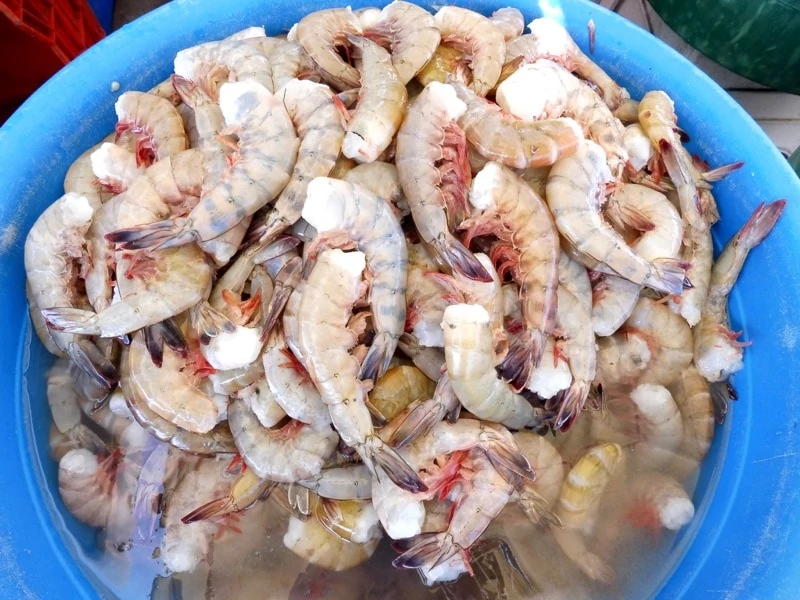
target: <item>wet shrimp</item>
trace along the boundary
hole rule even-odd
[[[174,105],[163,98],[150,94],[130,91],[123,94],[116,100],[115,109],[118,120],[116,127],[117,140],[130,135],[135,141],[135,152],[138,165],[147,166],[158,160],[178,153],[188,148],[188,142],[181,117]]]
[[[346,541],[358,544],[362,544],[382,535],[377,514],[370,501],[350,500],[336,501],[331,499],[321,498],[316,504],[313,513],[314,518],[330,532]]]
[[[340,180],[325,178],[317,178],[309,184],[302,216],[321,234],[311,245],[319,244],[323,246],[338,238],[352,241],[364,253],[371,278],[370,304],[375,326],[375,337],[360,370],[360,377],[374,382],[385,372],[404,328],[406,317],[405,297],[407,282],[407,252],[404,234],[387,201],[359,187]]]
[[[415,366],[421,370],[431,381],[436,381],[440,378],[442,366],[445,362],[444,353],[438,348],[425,347],[420,345],[418,340],[412,335],[405,333],[398,339],[398,346],[401,351],[412,360]]]
[[[283,540],[284,546],[297,555],[310,563],[330,571],[341,571],[350,569],[368,560],[374,553],[382,536],[377,532],[365,543],[355,543],[346,541],[328,530],[315,518],[304,521],[292,516],[289,520],[288,528]]]
[[[547,400],[552,398],[561,391],[569,389],[573,379],[568,362],[562,349],[563,343],[551,336],[545,340],[544,349],[539,365],[532,373],[527,383],[527,389],[543,399]]]
[[[533,492],[526,495],[517,493],[515,499],[532,522],[538,523],[542,517],[552,519],[553,517],[549,515],[555,508],[560,495],[566,474],[564,462],[558,450],[543,436],[527,431],[514,432],[513,437],[518,449],[528,461],[536,474],[536,479],[532,481],[528,480],[523,483],[526,491]]]
[[[525,25],[524,17],[518,9],[511,7],[504,7],[493,12],[489,19],[502,32],[504,39],[508,42],[522,35]]]
[[[288,183],[278,197],[272,210],[266,218],[260,234],[259,245],[266,245],[300,219],[310,182],[317,177],[327,176],[333,168],[342,147],[345,131],[341,114],[332,91],[326,85],[300,80],[292,80],[279,90],[276,95],[288,112],[300,140],[297,160]]]
[[[110,134],[102,143],[93,146],[81,154],[70,166],[64,178],[64,193],[74,193],[86,197],[92,207],[98,207],[109,199],[108,194],[94,172],[91,157],[99,149],[109,140],[113,140],[114,134]]]
[[[592,300],[591,295],[592,291],[590,278],[587,269],[577,261],[570,257],[570,255],[562,250],[558,262],[558,285],[571,293],[578,301],[583,309],[590,312],[592,305]]]
[[[591,141],[584,141],[575,154],[556,163],[551,170],[547,186],[547,202],[552,212],[559,232],[580,256],[581,261],[591,268],[601,265],[635,283],[646,285],[659,291],[680,294],[684,286],[684,269],[671,259],[651,263],[640,257],[625,242],[603,219],[599,211],[606,185],[612,179],[602,149]]]
[[[449,85],[454,88],[459,99],[465,103],[466,109],[458,119],[458,123],[470,144],[485,158],[500,162],[506,166],[518,169],[551,165],[575,152],[583,135],[579,125],[572,119],[566,118],[538,121],[523,121],[511,116],[495,105],[478,96],[468,88],[459,83],[454,82]]]
[[[686,276],[692,283],[693,287],[685,290],[680,296],[669,296],[668,304],[675,313],[680,314],[692,328],[700,321],[703,308],[706,302],[709,286],[712,268],[714,250],[710,229],[700,230],[688,226],[684,231],[681,260],[690,266],[686,269]]]
[[[79,400],[78,393],[73,384],[69,363],[62,359],[55,362],[46,374],[47,382],[47,399],[54,425],[59,432],[79,447],[98,453],[105,450],[105,444],[83,421]]]
[[[359,162],[369,163],[377,159],[390,144],[396,133],[404,116],[408,98],[406,88],[391,63],[391,58],[388,52],[370,40],[352,35],[347,38],[355,51],[354,55],[360,65],[361,83],[358,102],[348,121],[346,134],[341,148],[344,155]]]
[[[372,476],[365,464],[353,464],[347,466],[326,468],[314,477],[298,481],[297,483],[322,497],[337,500],[360,500],[372,498]]]
[[[623,134],[623,142],[628,154],[628,161],[633,170],[637,173],[650,163],[654,156],[654,152],[653,147],[647,134],[638,122],[638,108],[635,123],[627,126]]]
[[[319,78],[316,76],[314,63],[299,43],[295,42],[286,42],[273,51],[269,57],[272,73],[272,89],[278,91],[293,79],[309,79],[316,82]]]
[[[114,453],[102,459],[88,449],[80,448],[67,452],[59,462],[58,475],[58,488],[62,501],[72,515],[82,522],[93,527],[105,527],[111,511],[117,469],[121,458],[120,453]]]
[[[296,39],[312,59],[323,77],[330,85],[338,90],[347,90],[360,87],[360,78],[358,71],[342,59],[336,49],[345,45],[347,35],[361,35],[362,29],[355,14],[348,7],[316,11],[305,16],[296,24]]]
[[[441,43],[463,51],[469,55],[469,63],[472,75],[471,87],[477,95],[483,97],[497,84],[505,57],[505,39],[502,31],[486,17],[468,9],[455,6],[446,6],[439,9],[434,16],[434,21],[441,34]]]
[[[31,313],[40,311],[47,322],[49,311],[80,311],[86,300],[76,287],[80,274],[80,262],[85,253],[84,240],[91,224],[95,209],[86,198],[69,192],[47,208],[34,224],[25,240],[24,259]],[[42,340],[45,346],[54,347],[70,358],[97,381],[110,389],[119,379],[116,368],[90,340],[71,334],[50,329],[48,336]],[[41,335],[47,333],[36,331]]]
[[[525,65],[498,86],[496,94],[498,105],[516,117],[527,121],[565,116],[572,118],[582,126],[588,137],[600,145],[605,152],[609,167],[615,178],[619,178],[629,158],[623,139],[624,129],[600,96],[586,84],[556,63],[546,60],[539,60],[532,64]]]
[[[228,408],[228,417],[231,431],[238,449],[248,467],[260,478],[281,482],[292,482],[312,477],[320,472],[327,458],[331,456],[336,447],[338,436],[328,426],[324,426],[319,430],[297,421],[292,421],[280,428],[270,429],[262,426],[249,404],[243,400],[234,400]]]
[[[399,218],[410,215],[410,211],[400,183],[396,166],[391,163],[379,161],[361,164],[346,173],[342,179],[348,182],[365,188],[376,195],[390,202]]]
[[[329,410],[332,423],[345,443],[354,448],[372,471],[382,470],[401,487],[415,492],[426,489],[415,472],[374,432],[369,412],[366,405],[367,387],[358,378],[360,364],[348,351],[355,344],[354,334],[345,328],[355,302],[359,298],[362,287],[361,275],[366,264],[365,255],[360,252],[344,253],[339,250],[327,250],[319,258],[304,287],[297,315],[300,348],[310,375]]]
[[[181,518],[182,522],[186,524],[245,510],[269,496],[276,483],[269,480],[260,478],[250,469],[245,468],[243,473],[232,486],[228,495],[217,498],[198,507]]]
[[[634,525],[658,532],[662,527],[671,531],[677,531],[691,521],[695,514],[695,509],[690,497],[681,485],[674,479],[668,475],[656,472],[648,472],[637,475],[629,485],[629,490],[625,490],[628,497],[626,516]]]
[[[116,144],[105,142],[90,154],[91,168],[99,184],[112,193],[118,194],[130,187],[143,171],[143,167],[137,164],[136,155],[125,148]]]
[[[612,335],[619,329],[632,313],[643,287],[624,278],[609,274],[595,273],[595,279],[592,289],[592,311],[591,316],[592,328],[596,335],[600,337]]]
[[[469,198],[471,204],[483,212],[469,220],[467,239],[486,233],[495,233],[501,241],[492,250],[503,262],[499,269],[500,274],[509,269],[520,288],[520,300],[525,329],[499,367],[499,371],[516,392],[524,388],[530,376],[530,371],[539,364],[547,337],[552,332],[556,316],[557,300],[558,262],[560,254],[558,234],[555,225],[544,201],[520,178],[508,169],[495,162],[489,162],[474,179]]]
[[[710,382],[723,382],[743,367],[743,347],[748,344],[737,341],[739,333],[730,331],[728,313],[728,296],[738,278],[749,252],[767,237],[779,219],[786,205],[786,200],[780,200],[767,204],[759,204],[743,227],[733,236],[717,259],[712,270],[707,299],[702,311],[701,319],[695,329],[694,348],[694,361],[700,373]]]
[[[680,410],[683,424],[683,438],[680,448],[681,453],[695,460],[699,463],[707,454],[714,436],[714,409],[708,383],[693,364],[681,373],[681,377],[671,387],[671,392],[674,400]]]
[[[114,232],[105,237],[122,249],[167,248],[213,239],[225,233],[277,196],[287,183],[296,157],[299,142],[288,114],[280,101],[265,88],[254,81],[224,83],[220,89],[220,103],[228,133],[239,135],[233,162],[214,186],[200,200],[187,216]],[[232,204],[229,198],[236,198]]]

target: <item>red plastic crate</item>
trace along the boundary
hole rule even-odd
[[[86,0],[0,0],[0,51],[4,56],[15,57],[3,66],[4,84],[0,89],[0,124],[4,121],[18,105],[59,69],[89,47],[104,37],[105,33]]]

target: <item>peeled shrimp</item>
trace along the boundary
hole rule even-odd
[[[301,19],[296,26],[296,39],[313,60],[324,79],[337,90],[347,90],[360,87],[360,79],[358,71],[343,60],[337,51],[337,47],[344,45],[347,34],[360,35],[362,31],[357,18],[349,7],[322,10],[310,13]]]
[[[209,192],[205,193],[187,216],[139,227],[118,230],[105,237],[124,249],[165,248],[214,239],[228,231],[274,198],[286,185],[297,154],[298,140],[288,114],[280,101],[265,88],[254,81],[224,83],[220,89],[220,104],[228,131],[238,135],[237,150],[232,164]]]
[[[189,145],[181,117],[174,105],[163,98],[150,94],[132,91],[123,94],[116,100],[115,109],[118,120],[116,127],[117,140],[126,135],[132,135],[135,140],[135,151],[138,164],[146,166],[156,161],[185,150]]]
[[[489,19],[502,32],[504,39],[508,42],[522,35],[525,25],[524,17],[518,9],[510,7],[504,7],[493,12]]]
[[[378,197],[364,189],[340,180],[325,178],[317,178],[308,185],[308,193],[302,215],[320,234],[317,243],[324,240],[325,236],[344,232],[346,238],[353,241],[364,254],[372,277],[371,282],[370,302],[375,328],[375,337],[361,368],[360,377],[376,381],[386,370],[404,328],[406,315],[405,296],[407,280],[407,252],[404,234],[387,201]]]
[[[552,165],[564,157],[574,153],[584,135],[576,122],[568,118],[539,121],[527,121],[519,120],[503,112],[500,108],[480,97],[460,83],[451,83],[461,101],[465,103],[466,109],[458,119],[458,123],[470,144],[483,156],[513,168],[526,168]]]
[[[517,392],[524,388],[530,375],[530,370],[538,365],[542,355],[546,338],[552,331],[555,322],[557,302],[556,290],[558,275],[557,265],[560,253],[558,235],[555,225],[543,200],[520,178],[508,169],[495,162],[489,162],[476,177],[470,192],[470,203],[485,212],[467,221],[470,225],[469,238],[475,233],[496,232],[502,246],[493,248],[504,261],[501,272],[508,266],[520,288],[520,300],[525,329],[499,367],[499,371]]]
[[[608,164],[615,178],[619,178],[629,157],[623,141],[623,126],[597,93],[558,64],[547,60],[539,60],[532,64],[525,65],[498,86],[497,91],[497,104],[518,118],[530,121],[539,119],[566,116],[575,119],[585,130],[589,138],[598,143],[605,152]]]
[[[353,304],[359,297],[362,287],[361,274],[365,266],[365,255],[359,252],[345,254],[339,250],[327,250],[320,256],[304,287],[297,315],[300,347],[310,374],[330,412],[332,422],[344,442],[355,449],[373,472],[379,469],[385,470],[388,476],[404,488],[417,492],[424,487],[415,472],[384,442],[374,433],[370,415],[365,403],[367,392],[365,385],[358,379],[359,363],[348,351],[355,344],[354,334],[346,328]]]
[[[111,510],[117,468],[120,458],[118,452],[101,460],[89,450],[81,448],[67,452],[59,462],[58,477],[58,485],[60,496],[66,507],[78,520],[92,527],[105,527]]]
[[[739,232],[733,236],[717,259],[712,270],[708,294],[701,318],[695,330],[694,359],[699,372],[710,382],[724,381],[743,367],[743,343],[736,340],[739,334],[730,331],[727,311],[728,295],[736,282],[749,252],[766,238],[779,219],[786,205],[786,200],[780,200],[767,204],[760,204]]]
[[[591,268],[601,265],[635,283],[644,284],[657,290],[680,295],[684,284],[684,269],[673,262],[664,261],[656,263],[647,262],[632,250],[625,242],[602,218],[599,211],[606,184],[612,180],[602,149],[591,141],[584,141],[573,155],[559,161],[551,170],[547,186],[547,202],[553,214],[557,228],[566,240],[580,255],[581,261]]]
[[[486,17],[468,9],[455,6],[444,6],[438,10],[434,16],[434,21],[441,34],[441,43],[462,50],[470,56],[469,62],[472,74],[472,82],[471,87],[477,95],[483,97],[497,84],[505,57],[505,41],[502,31]]]

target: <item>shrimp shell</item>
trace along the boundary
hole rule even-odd
[[[302,18],[296,26],[296,39],[315,63],[326,81],[339,91],[360,87],[360,78],[358,71],[343,60],[337,52],[337,47],[343,46],[348,34],[359,35],[363,32],[357,18],[349,7],[322,10],[311,13]]]

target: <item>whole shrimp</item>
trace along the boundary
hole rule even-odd
[[[65,506],[78,520],[92,527],[104,527],[108,520],[112,506],[112,497],[117,470],[121,456],[119,451],[101,459],[89,449],[79,448],[66,453],[59,462],[58,477],[58,489]]]
[[[503,35],[504,39],[508,42],[522,35],[525,25],[524,17],[518,9],[511,7],[504,7],[493,12],[489,19],[494,24],[499,28]]]
[[[580,256],[581,262],[592,269],[600,265],[635,283],[646,285],[659,291],[680,294],[684,286],[684,269],[673,260],[646,261],[630,248],[620,236],[603,220],[599,211],[605,189],[605,184],[611,181],[611,175],[605,161],[605,154],[600,147],[590,141],[585,141],[573,155],[559,161],[551,170],[547,186],[547,202],[553,214],[559,232]]]
[[[297,421],[292,421],[278,429],[270,429],[262,426],[248,404],[241,400],[234,400],[228,408],[228,417],[231,430],[238,449],[248,467],[260,478],[281,482],[292,482],[312,477],[320,472],[326,460],[336,448],[338,437],[328,426],[324,426],[319,430]]]
[[[759,204],[742,228],[729,241],[717,259],[712,270],[708,294],[699,323],[695,328],[694,351],[694,361],[700,373],[710,382],[724,382],[734,373],[742,368],[743,347],[748,344],[737,341],[738,333],[730,331],[727,307],[729,293],[735,284],[750,251],[767,237],[779,219],[786,205],[786,200],[780,200],[767,204]]]
[[[552,331],[556,319],[559,248],[558,233],[545,203],[524,181],[499,163],[489,162],[474,179],[469,198],[472,205],[484,212],[466,222],[469,228],[466,239],[490,232],[499,236],[501,245],[494,247],[492,252],[500,256],[503,264],[498,271],[510,270],[520,288],[520,300],[525,330],[497,369],[517,392],[524,388],[530,376],[530,371],[540,363],[545,341]]]
[[[370,304],[375,326],[375,337],[371,347],[361,366],[360,375],[362,379],[376,381],[385,372],[397,346],[397,342],[404,329],[406,314],[405,297],[407,281],[407,254],[404,234],[387,201],[359,187],[340,180],[325,178],[317,178],[309,184],[302,216],[321,234],[311,245],[324,244],[342,237],[353,242],[364,253],[371,278]]]
[[[360,35],[362,30],[355,13],[348,7],[322,10],[310,13],[301,19],[296,26],[296,41],[300,43],[307,54],[311,57],[325,81],[338,90],[347,90],[360,87],[360,72],[343,60],[337,50],[345,45],[347,34]]]
[[[220,89],[220,104],[227,128],[227,132],[238,135],[237,150],[231,165],[213,187],[201,197],[200,201],[187,216],[133,228],[119,230],[107,235],[107,239],[124,249],[167,248],[213,239],[225,233],[277,196],[290,179],[289,174],[295,162],[299,142],[288,114],[278,99],[265,88],[254,81],[224,83]]]
[[[289,182],[278,197],[272,210],[268,214],[260,231],[259,247],[266,245],[300,219],[309,184],[314,178],[328,175],[333,167],[341,150],[345,132],[341,113],[332,91],[324,85],[302,80],[292,80],[279,90],[276,94],[288,112],[300,140],[298,155]]]
[[[338,250],[327,250],[320,256],[304,287],[297,316],[300,348],[310,374],[330,412],[332,422],[344,442],[355,449],[373,473],[381,469],[402,488],[415,492],[426,489],[415,472],[384,442],[374,433],[370,415],[365,403],[367,392],[365,384],[358,379],[359,363],[349,352],[355,341],[353,333],[345,328],[353,306],[362,288],[361,275],[365,265],[365,255],[359,252],[346,254]]]
[[[117,142],[126,136],[132,136],[135,141],[135,151],[137,164],[147,166],[158,160],[181,152],[188,147],[188,141],[180,114],[172,103],[156,95],[132,91],[123,93],[116,101],[115,108],[118,120],[115,130]]]
[[[85,256],[84,240],[96,208],[91,205],[86,197],[68,193],[47,208],[34,224],[25,240],[24,257],[27,282],[27,289],[31,312],[40,312],[47,322],[47,309],[60,310],[53,307],[70,307],[65,310],[78,310],[86,300],[76,287],[80,274],[79,261]],[[100,383],[110,389],[119,379],[116,368],[96,345],[89,340],[70,333],[64,333],[50,329],[49,337],[42,340],[45,346],[56,347]],[[40,337],[47,333],[36,329]]]
[[[475,94],[472,90],[459,83],[451,82],[450,86],[454,88],[459,99],[465,103],[466,109],[458,119],[458,123],[470,144],[484,157],[501,163],[512,168],[526,168],[552,165],[561,159],[574,153],[583,135],[579,125],[571,119],[566,118],[538,121],[526,121],[520,120],[502,111],[499,107]]]
[[[498,377],[494,367],[494,345],[489,315],[481,305],[455,304],[445,310],[442,325],[445,335],[445,354],[448,374],[454,390],[463,406],[478,418],[500,423],[514,429],[522,429],[534,419],[533,408],[525,398],[513,393],[507,384]]]
[[[410,106],[397,135],[395,160],[399,178],[416,226],[423,241],[432,246],[438,257],[452,269],[472,279],[488,282],[491,278],[485,269],[452,233],[467,216],[467,193],[471,176],[466,158],[466,139],[455,121],[466,111],[466,105],[458,99],[452,87],[434,82],[429,84]]]
[[[471,87],[477,95],[483,97],[497,84],[505,58],[505,41],[502,31],[486,17],[468,9],[455,6],[444,6],[438,10],[434,16],[434,21],[441,34],[441,43],[454,47],[466,53],[469,57],[472,79]]]
[[[516,117],[527,121],[565,116],[573,118],[583,127],[589,138],[602,147],[606,154],[608,164],[615,178],[619,178],[629,158],[623,139],[624,128],[598,94],[587,85],[558,64],[547,60],[539,60],[534,63],[525,65],[498,86],[496,94],[498,105]]]
[[[342,154],[359,162],[373,162],[388,147],[395,135],[404,116],[408,98],[406,88],[392,65],[389,53],[378,45],[367,39],[349,35],[348,40],[355,50],[356,60],[360,61],[361,84],[357,106],[348,121],[346,134],[342,146]]]
[[[522,64],[544,58],[555,61],[571,72],[576,72],[579,76],[595,85],[601,92],[603,99],[611,110],[617,110],[629,96],[626,90],[613,81],[601,68],[583,53],[563,26],[554,19],[545,17],[533,20],[528,26],[531,33],[510,41],[506,48],[506,62],[502,72],[506,73]]]

